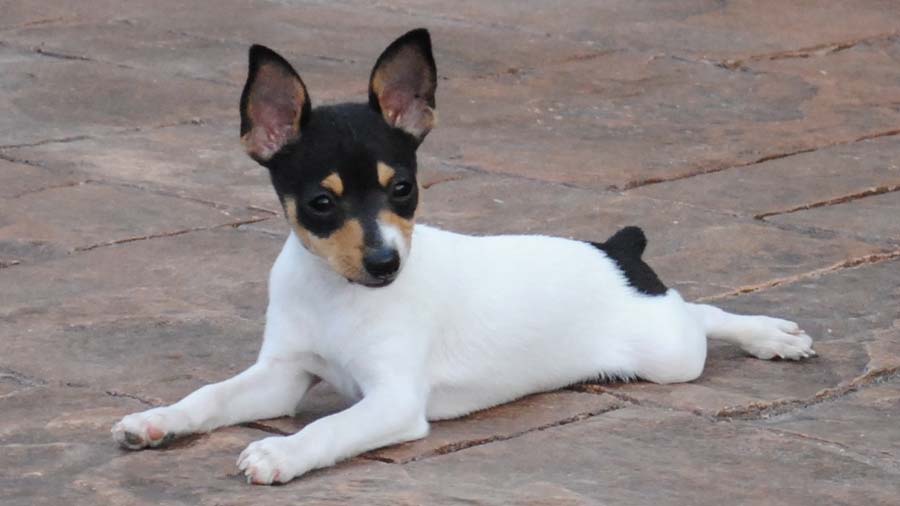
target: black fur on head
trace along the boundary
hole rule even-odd
[[[436,69],[428,30],[418,29],[409,32],[390,44],[377,60],[370,76],[368,103],[349,103],[312,108],[309,95],[299,75],[283,57],[263,46],[255,45],[250,49],[248,77],[241,98],[241,139],[247,153],[270,171],[272,182],[295,232],[306,248],[324,259],[337,272],[351,281],[370,286],[382,286],[390,283],[399,272],[403,258],[409,251],[414,216],[418,201],[416,178],[416,150],[435,123]]]

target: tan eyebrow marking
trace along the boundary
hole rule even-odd
[[[393,168],[382,162],[378,162],[377,167],[378,183],[383,187],[387,187],[396,172]]]
[[[323,187],[333,192],[336,196],[340,197],[343,193],[344,187],[342,179],[336,173],[332,173],[322,181],[321,184]]]

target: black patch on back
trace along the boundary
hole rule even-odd
[[[629,226],[620,230],[604,242],[600,243],[592,242],[590,244],[602,251],[617,264],[618,268],[623,272],[629,284],[640,292],[647,295],[664,295],[668,289],[660,280],[654,271],[640,258],[647,245],[647,240],[643,231],[639,227]]]

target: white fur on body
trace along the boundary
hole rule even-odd
[[[657,383],[688,382],[701,375],[706,355],[706,337],[726,339],[761,358],[802,358],[812,354],[810,339],[792,322],[760,316],[736,316],[713,307],[686,303],[674,289],[661,296],[644,295],[632,288],[614,262],[588,243],[541,236],[469,237],[418,224],[414,231],[411,250],[400,243],[404,269],[392,285],[373,289],[350,283],[303,247],[291,233],[271,272],[265,338],[256,364],[234,378],[199,389],[176,404],[128,416],[113,428],[114,437],[127,448],[154,446],[175,436],[247,421],[292,414],[317,376],[358,402],[345,411],[317,420],[293,436],[268,438],[249,445],[239,458],[238,465],[254,483],[285,482],[308,471],[378,447],[426,436],[429,420],[452,418],[536,392],[550,390],[600,376],[646,379]]]

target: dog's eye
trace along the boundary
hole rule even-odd
[[[330,196],[326,195],[320,195],[310,201],[308,205],[312,210],[318,213],[323,214],[331,212],[335,206],[335,202]]]
[[[395,199],[402,199],[408,197],[412,192],[413,187],[411,183],[403,181],[394,184],[391,192],[391,196]]]

